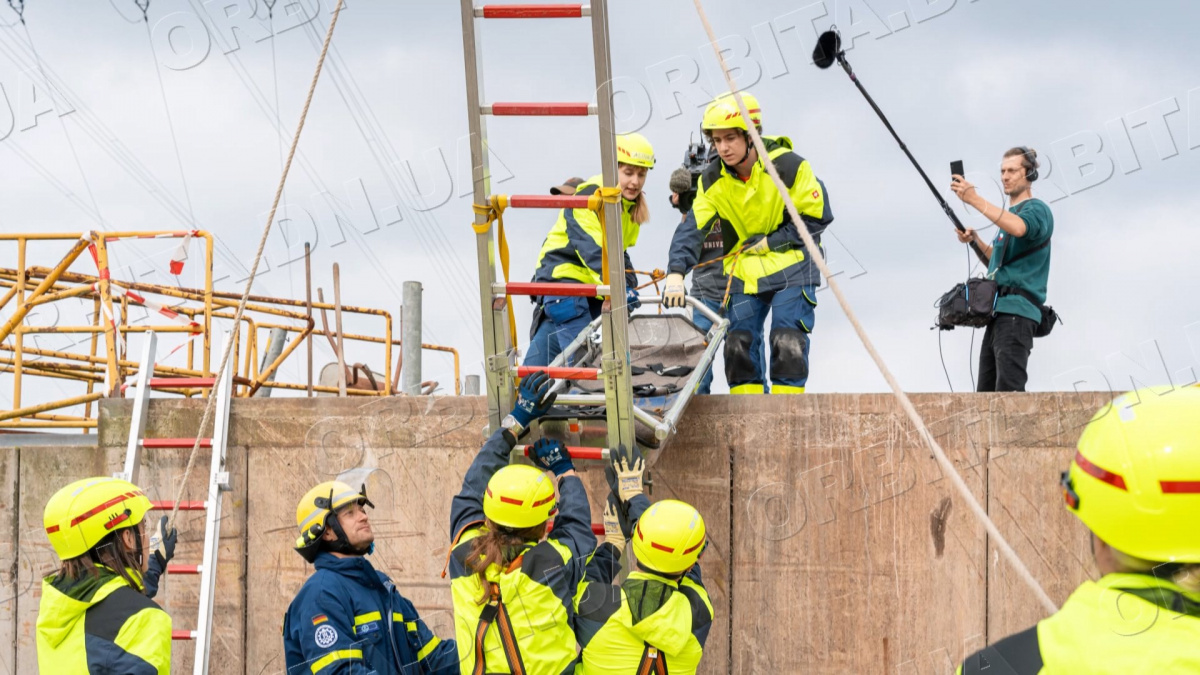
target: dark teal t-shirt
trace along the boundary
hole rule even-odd
[[[1048,278],[1050,266],[1051,245],[1011,263],[1009,261],[1026,251],[1036,247],[1049,240],[1053,232],[1053,216],[1047,203],[1032,197],[1013,206],[1009,210],[1025,222],[1027,230],[1023,237],[1014,237],[1000,230],[992,243],[993,251],[988,270],[988,277],[994,279],[999,285],[1016,287],[1029,292],[1044,304],[1046,300]],[[998,298],[995,312],[1021,316],[1037,322],[1041,321],[1041,310],[1023,296],[1013,294]]]

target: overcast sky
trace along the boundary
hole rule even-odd
[[[709,16],[739,69],[734,75],[762,101],[765,133],[787,135],[827,185],[836,218],[824,242],[853,308],[904,388],[915,391],[969,390],[972,334],[962,329],[940,335],[945,374],[933,325],[935,298],[967,274],[968,256],[920,178],[843,72],[817,70],[809,61],[816,34],[837,22],[857,74],[948,200],[948,162],[963,159],[970,178],[996,203],[999,156],[1010,146],[1026,144],[1040,151],[1044,168],[1033,194],[1051,202],[1056,224],[1048,298],[1065,323],[1036,343],[1030,363],[1030,390],[1124,388],[1137,383],[1191,383],[1200,371],[1200,305],[1195,267],[1200,168],[1200,7],[1193,2],[979,0],[707,1]],[[147,25],[132,0],[27,4],[27,31],[5,7],[0,35],[0,181],[0,230],[6,233],[204,228],[220,238],[219,289],[238,292],[264,224],[329,18],[329,7],[278,0],[270,22],[266,3],[247,0],[152,0]],[[303,241],[313,242],[314,285],[331,295],[331,265],[341,264],[343,302],[398,311],[403,280],[424,283],[426,340],[462,350],[465,373],[481,373],[483,358],[465,138],[467,131],[460,10],[456,2],[352,0],[338,21],[332,56],[318,86],[279,217],[254,293],[304,297]],[[638,129],[654,142],[659,163],[647,183],[653,214],[631,255],[638,269],[666,268],[666,248],[679,217],[666,205],[667,184],[709,97],[726,89],[691,0],[612,0],[610,12],[620,131]],[[585,20],[476,21],[485,60],[485,101],[594,99],[590,27]],[[540,193],[565,177],[598,172],[597,127],[593,119],[489,119],[496,193]],[[887,387],[830,293],[822,289],[813,340],[811,392],[881,391]],[[515,281],[528,279],[554,213],[510,211],[506,217]],[[117,244],[124,277],[165,284],[173,243],[158,241]],[[450,389],[449,359],[429,354],[424,373]],[[36,249],[30,264],[52,265],[66,247],[60,243]],[[180,283],[198,285],[197,247]],[[529,304],[518,301],[518,333],[528,335]],[[11,376],[0,374],[0,407],[10,405]],[[353,349],[346,360],[380,362],[379,354]],[[0,265],[15,267],[15,248],[3,242]],[[955,201],[968,226],[987,222]],[[350,322],[347,331],[378,332],[378,327]],[[41,345],[64,348],[68,339],[57,335]],[[299,380],[302,360],[295,360],[287,374]],[[321,346],[317,367],[333,357]],[[51,95],[43,74],[59,84]]]

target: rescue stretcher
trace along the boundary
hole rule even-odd
[[[692,399],[704,374],[711,366],[728,330],[729,321],[689,295],[686,304],[712,321],[709,331],[699,329],[687,315],[679,313],[634,314],[628,321],[629,355],[637,442],[645,449],[662,449],[675,431],[677,422]],[[558,404],[540,421],[545,435],[567,441],[571,445],[608,447],[605,408],[603,357],[600,334],[602,318],[597,318],[550,364],[551,368],[601,369],[600,379],[581,379],[559,378],[556,387]],[[641,296],[642,306],[661,305],[661,296]]]

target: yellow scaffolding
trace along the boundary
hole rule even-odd
[[[210,349],[213,319],[232,320],[240,295],[213,290],[213,238],[209,232],[177,231],[34,234],[0,234],[0,242],[11,241],[17,244],[17,268],[0,268],[0,312],[11,306],[12,313],[0,328],[0,351],[12,354],[0,357],[0,372],[13,374],[13,409],[0,414],[0,428],[95,428],[92,404],[102,398],[122,395],[126,380],[144,366],[126,358],[123,335],[136,332],[179,333],[191,336],[174,351],[186,348],[186,367],[154,364],[155,375],[198,378],[212,377]],[[262,387],[337,394],[338,388],[273,379],[283,364],[309,336],[337,337],[336,332],[316,329],[312,310],[339,310],[334,304],[251,295],[246,308],[244,342],[234,346],[236,396],[252,396]],[[204,287],[199,289],[117,280],[111,276],[108,245],[127,239],[196,238],[204,241]],[[93,300],[93,322],[89,325],[29,325],[25,322],[32,309],[74,298]],[[371,317],[382,322],[383,337],[344,333],[340,339],[382,346],[382,372],[390,373],[393,350],[402,344],[393,338],[391,314],[381,309],[342,305],[340,312]],[[23,406],[23,378],[34,377],[76,381],[86,385],[85,394]],[[26,346],[25,336],[36,334],[91,334],[86,353]],[[54,267],[27,266],[27,244],[34,242],[70,241],[71,247]],[[278,356],[260,369],[258,340],[260,330],[281,329],[292,335]],[[350,389],[347,394],[359,396],[388,396],[394,393],[401,365],[397,358],[394,377],[386,377],[382,391]],[[423,349],[452,354],[456,395],[461,394],[460,357],[454,348],[423,343]],[[97,270],[95,274],[68,271],[85,250],[89,252]],[[135,324],[129,323],[129,306],[145,307],[152,320]],[[48,411],[83,405],[83,416],[51,415]],[[186,396],[205,395],[207,389],[194,388],[175,391]],[[104,352],[98,354],[102,336]],[[195,362],[199,342],[199,367]]]

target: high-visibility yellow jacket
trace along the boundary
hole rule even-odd
[[[730,293],[757,294],[799,285],[816,285],[820,283],[819,272],[805,251],[803,241],[785,208],[783,199],[760,159],[753,165],[749,179],[743,181],[719,160],[710,163],[700,177],[691,211],[677,229],[670,248],[669,272],[685,274],[699,261],[703,240],[717,221],[722,222],[726,254],[739,249],[751,238],[761,234],[767,238],[771,250],[760,254],[746,254],[724,259],[724,271],[734,276]],[[790,138],[764,137],[764,144],[806,227],[819,245],[821,233],[832,223],[833,217],[824,185],[816,176],[807,160],[793,152]]]
[[[581,580],[588,557],[596,548],[596,539],[591,530],[589,504],[583,484],[578,476],[565,476],[558,482],[559,501],[553,529],[545,540],[525,546],[520,564],[510,571],[494,564],[486,570],[486,580],[499,586],[506,616],[514,631],[521,664],[528,675],[560,675],[574,672],[577,654],[572,598]],[[485,533],[482,497],[491,476],[508,462],[515,440],[508,431],[499,430],[489,438],[466,473],[461,491],[451,505],[451,533],[454,541],[449,563],[460,669],[465,675],[474,672],[477,659],[477,639],[485,606],[477,601],[486,594],[478,576],[466,567],[472,540]],[[502,646],[499,620],[491,623],[481,637],[486,674],[512,673]]]
[[[171,641],[171,619],[155,602],[130,585],[125,579],[106,568],[98,567],[99,576],[86,575],[72,582],[53,575],[43,578],[42,594],[36,626],[36,639],[39,670],[42,674],[133,675],[168,675],[170,671]],[[134,580],[141,577],[135,572],[129,571]]]
[[[713,618],[713,609],[701,577],[700,568],[697,564],[678,582],[644,571],[632,572],[621,586],[617,587],[603,583],[585,582],[580,585],[575,598],[577,617],[576,635],[582,648],[580,665],[575,674],[627,675],[644,672],[639,666],[661,654],[665,672],[675,675],[688,675],[696,672]],[[659,672],[651,667],[649,674]]]
[[[602,253],[603,237],[597,213],[585,208],[571,209],[561,209],[557,220],[544,241],[538,260],[538,267],[534,277],[534,281],[545,282],[569,280],[589,284],[602,284]],[[634,269],[627,250],[637,244],[641,226],[632,220],[631,215],[635,203],[621,198],[621,224],[623,240],[625,270]],[[602,185],[602,176],[597,175],[582,183],[575,192],[576,197],[593,195]],[[636,286],[636,276],[627,273],[626,278],[627,287],[632,288]]]
[[[1142,574],[1109,574],[1094,582],[1086,582],[1075,590],[1058,612],[1029,629],[1006,638],[968,657],[958,669],[959,675],[995,674],[1006,675],[1087,673],[1093,675],[1143,673],[1200,673],[1200,594],[1187,593],[1169,581]]]

